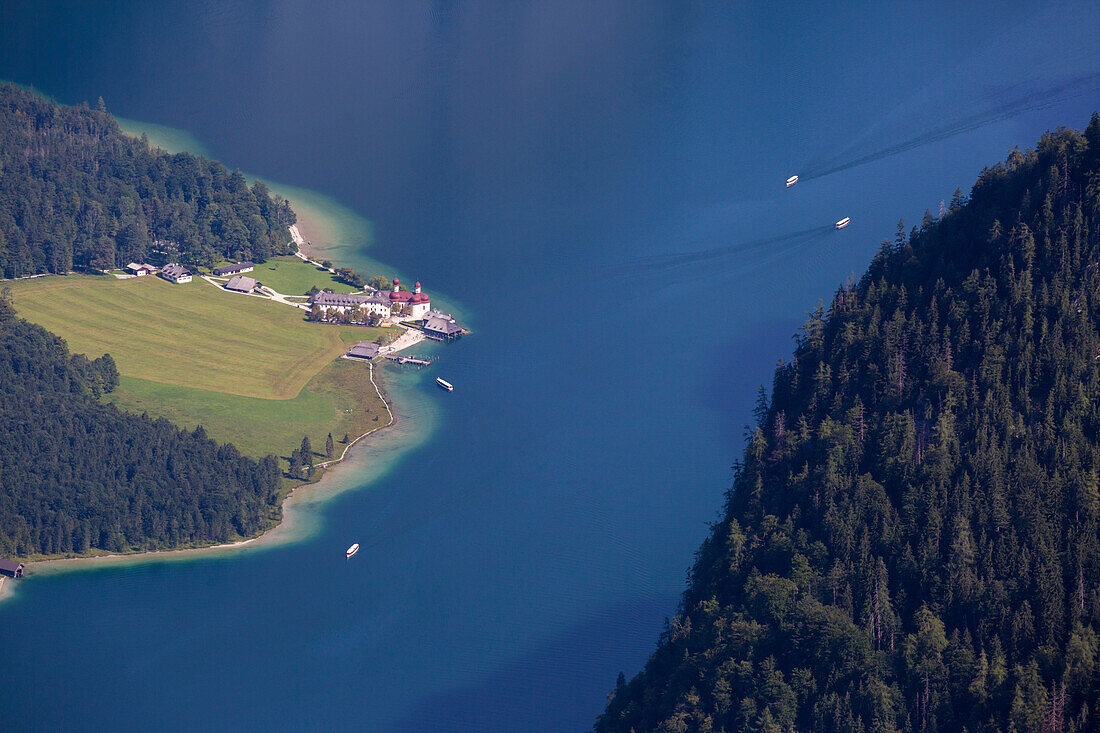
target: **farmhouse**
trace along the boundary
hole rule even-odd
[[[452,340],[462,335],[463,330],[451,316],[436,312],[432,312],[427,316],[423,329],[425,334],[430,338],[446,341]]]
[[[154,273],[156,268],[151,265],[131,262],[126,266],[125,270],[130,274],[137,276],[143,276]]]
[[[360,341],[351,349],[346,354],[347,357],[368,360],[375,358],[380,353],[380,346],[376,343],[364,341]]]
[[[400,290],[400,280],[396,276],[393,280],[393,288],[389,295],[390,300],[392,304],[399,307],[408,306],[411,317],[418,320],[424,318],[431,308],[429,296],[421,291],[421,282],[416,282],[414,292]]]
[[[177,284],[188,283],[192,281],[192,273],[180,264],[176,263],[172,263],[164,266],[160,271],[160,275],[166,279]]]
[[[224,285],[225,289],[242,293],[251,293],[257,290],[261,285],[256,279],[241,275],[235,275]]]
[[[231,265],[213,268],[213,275],[220,277],[232,275],[236,275],[254,270],[254,263],[250,262],[239,262],[233,265]]]
[[[23,577],[24,571],[24,564],[14,561],[0,559],[0,573],[15,578],[19,578]]]

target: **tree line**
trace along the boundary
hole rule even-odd
[[[282,477],[273,455],[257,461],[242,456],[232,445],[215,443],[201,429],[183,431],[165,420],[122,412],[96,398],[118,385],[118,371],[108,354],[93,360],[69,352],[63,340],[40,327],[16,317],[7,298],[0,303],[0,555],[20,557],[96,551],[124,552],[228,541],[257,533],[277,522]]]
[[[63,273],[76,269],[109,270],[133,261],[157,264],[177,262],[210,267],[223,259],[258,261],[295,251],[288,229],[297,219],[287,200],[272,194],[261,180],[250,185],[240,171],[230,171],[221,163],[185,153],[171,154],[150,146],[147,140],[125,136],[112,116],[102,107],[64,106],[10,83],[0,83],[0,274],[9,278],[45,273]]]
[[[863,277],[838,289],[829,306],[815,309],[799,333],[793,359],[777,368],[770,393],[762,391],[751,435],[718,522],[699,550],[678,613],[667,623],[655,652],[637,678],[618,681],[596,731],[1100,731],[1100,227],[1100,119],[1095,114],[1084,133],[1059,129],[981,173],[967,200],[961,193],[939,214],[885,242]]]

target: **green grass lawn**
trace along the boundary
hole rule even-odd
[[[256,264],[254,272],[248,274],[279,293],[286,295],[299,295],[307,293],[311,288],[328,289],[338,293],[356,292],[357,289],[339,281],[328,271],[305,262],[294,256],[274,257],[263,264]]]
[[[71,349],[95,357],[108,351],[114,357],[121,374],[161,383],[251,397],[284,399],[295,397],[315,374],[346,350],[346,343],[376,338],[381,330],[351,327],[335,328],[304,322],[304,311],[258,298],[229,293],[199,279],[179,286],[154,276],[120,280],[105,276],[66,275],[15,281],[11,286],[19,315],[43,326],[66,339]]]
[[[18,314],[65,338],[71,350],[94,358],[106,352],[113,356],[121,373],[120,387],[106,398],[123,409],[165,418],[189,430],[201,423],[212,438],[235,444],[245,454],[258,457],[271,452],[285,457],[308,434],[316,451],[323,451],[327,434],[356,436],[389,419],[370,381],[367,365],[337,358],[356,340],[375,340],[385,330],[351,326],[328,326],[304,321],[304,311],[262,299],[229,293],[200,280],[179,286],[152,276],[124,280],[103,276],[67,275],[9,282]]]
[[[160,383],[123,375],[119,387],[106,398],[123,410],[166,418],[177,425],[189,429],[201,424],[209,436],[221,442],[231,442],[246,455],[258,457],[271,453],[285,457],[300,444],[303,436],[308,435],[315,452],[323,453],[327,435],[330,431],[337,442],[337,456],[342,448],[339,442],[346,433],[353,438],[389,420],[386,410],[369,380],[369,367],[364,363],[338,359],[325,366],[294,399],[282,400],[247,397]]]

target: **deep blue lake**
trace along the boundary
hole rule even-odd
[[[175,9],[135,0],[115,3],[11,2],[0,4],[0,76],[40,89],[69,104],[103,98],[116,116],[185,129],[230,167],[319,192],[372,223],[375,241],[344,253],[350,265],[384,261],[457,304],[476,334],[443,349],[432,371],[384,375],[408,431],[431,431],[403,453],[367,453],[338,479],[356,486],[320,508],[318,530],[301,542],[223,558],[132,565],[27,579],[0,609],[0,725],[9,730],[207,730],[576,731],[589,728],[620,672],[638,672],[676,606],[694,552],[718,514],[755,400],[807,312],[864,269],[882,240],[971,185],[980,170],[1057,125],[1083,127],[1100,103],[1100,9],[1091,4],[955,3],[652,3],[563,0],[541,3],[194,2]],[[435,375],[457,385],[450,395],[433,387]],[[355,540],[364,548],[350,563],[342,553]]]

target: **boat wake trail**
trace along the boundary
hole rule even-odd
[[[810,164],[805,171],[799,174],[800,180],[811,180],[880,160],[981,128],[994,123],[1010,119],[1026,112],[1042,110],[1100,89],[1100,73],[1094,72],[1070,78],[1054,86],[1039,90],[1023,88],[1030,85],[1018,84],[1007,88],[1000,95],[1003,100],[978,111],[931,128],[901,141],[858,156],[850,150],[823,161]]]
[[[622,276],[648,274],[672,273],[698,266],[720,263],[724,260],[734,260],[737,267],[753,264],[759,264],[762,260],[791,253],[833,230],[835,226],[822,226],[782,235],[717,247],[679,253],[673,253],[640,258],[608,269],[609,274]]]

